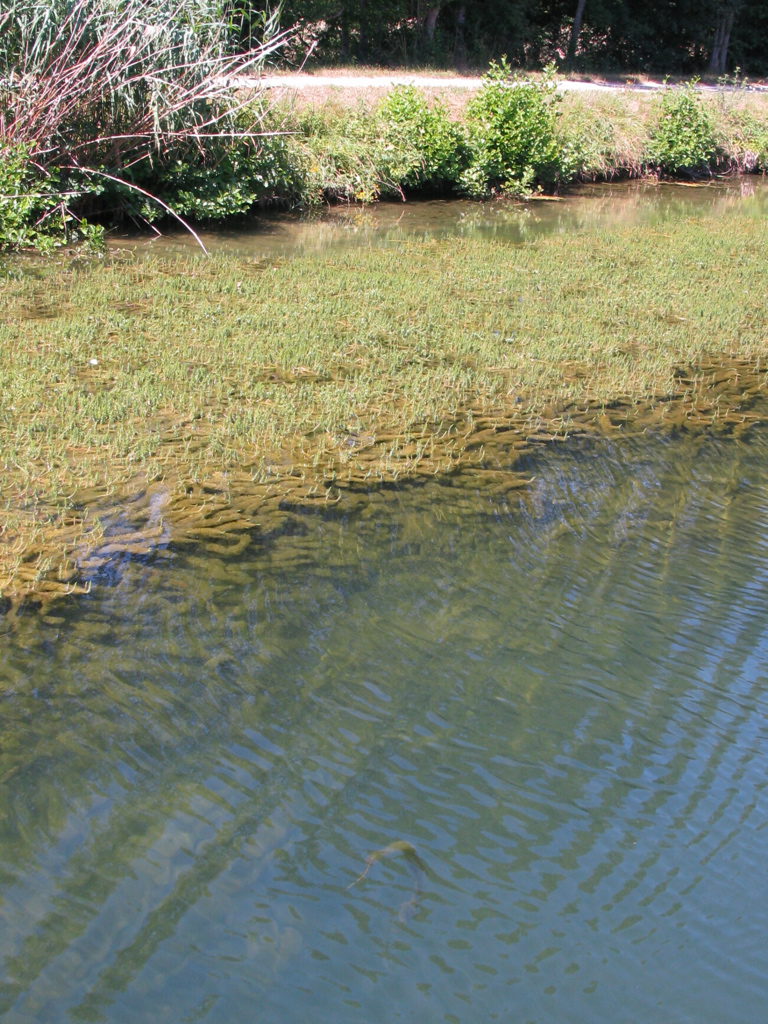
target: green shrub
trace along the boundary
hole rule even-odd
[[[172,162],[154,171],[151,185],[178,214],[196,221],[219,221],[248,214],[256,205],[292,198],[302,192],[298,167],[292,164],[286,135],[266,132],[262,135],[228,140],[215,146],[209,145],[202,158],[199,152],[180,153]],[[150,221],[164,212],[148,199],[141,215]]]
[[[648,158],[650,164],[662,171],[673,173],[694,173],[706,170],[716,158],[717,150],[713,120],[694,82],[685,85],[665,90],[659,105],[657,121],[651,133]]]
[[[0,250],[13,250],[35,248],[46,252],[66,243],[84,240],[97,247],[103,243],[103,230],[72,214],[70,208],[73,190],[64,188],[57,172],[44,173],[30,158],[26,146],[19,145],[0,149]]]
[[[461,185],[470,196],[481,197],[499,189],[521,194],[531,191],[536,185],[552,186],[561,178],[562,160],[557,133],[557,106],[559,98],[553,76],[550,72],[540,83],[511,77],[508,63],[503,59],[499,64],[492,64],[480,92],[468,103],[467,116],[470,155],[468,167],[461,177]]]
[[[320,107],[306,109],[287,123],[294,133],[288,137],[291,163],[301,184],[301,200],[309,206],[325,201],[375,202],[387,188],[379,161],[376,119],[363,104],[351,110],[327,102]]]
[[[0,248],[16,249],[33,245],[41,232],[38,224],[55,208],[55,195],[31,166],[25,149],[20,146],[0,151]]]
[[[406,189],[444,190],[457,183],[467,163],[467,148],[464,134],[460,126],[451,120],[444,105],[438,102],[430,105],[423,94],[411,85],[394,89],[379,106],[378,113],[383,132],[382,143],[383,148],[382,161],[383,169],[393,182]]]
[[[47,237],[56,223],[66,233],[84,208],[101,213],[115,212],[95,198],[122,200],[137,185],[127,212],[140,208],[151,191],[160,208],[169,209],[158,188],[157,174],[193,175],[192,166],[200,162],[202,180],[176,183],[190,198],[199,184],[208,189],[208,204],[201,211],[207,218],[230,206],[239,209],[251,198],[247,194],[228,201],[216,187],[216,178],[238,173],[244,135],[259,136],[259,123],[242,127],[241,102],[230,82],[257,72],[268,55],[280,46],[285,36],[272,34],[277,22],[273,16],[264,23],[265,43],[241,53],[236,48],[227,0],[47,0],[35,4],[25,0],[6,0],[0,7],[0,153],[24,152],[29,167],[38,169],[35,202],[52,188],[62,217],[47,217],[48,209],[6,207],[9,237],[19,236],[22,222],[38,225],[28,238]],[[230,161],[220,159],[225,138],[239,151]],[[6,177],[16,174],[14,157],[2,156]]]

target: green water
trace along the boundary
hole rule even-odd
[[[529,489],[494,498],[470,475],[373,495],[364,515],[294,515],[283,534],[228,561],[203,550],[169,551],[112,566],[109,586],[1,638],[3,688],[0,703],[0,1016],[5,1024],[88,1022],[172,1024],[462,1022],[749,1024],[764,1019],[768,982],[767,698],[768,622],[768,432],[737,441],[684,437],[552,446],[528,461]],[[371,853],[397,840],[411,842],[428,868],[418,880],[404,856],[381,858],[353,887]]]
[[[734,176],[699,185],[638,181],[584,185],[560,201],[504,202],[482,203],[454,200],[441,200],[404,203],[379,203],[368,206],[338,206],[301,217],[291,214],[264,215],[235,231],[199,232],[209,251],[234,251],[250,258],[288,258],[293,254],[363,246],[376,247],[397,244],[405,238],[426,240],[451,237],[493,238],[519,244],[553,232],[565,233],[588,226],[671,225],[683,218],[711,213],[716,216],[727,216],[733,209],[751,209],[755,217],[768,217],[768,179],[757,176]],[[111,249],[146,254],[195,251],[198,245],[188,232],[173,229],[161,237],[112,236]]]

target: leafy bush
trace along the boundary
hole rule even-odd
[[[152,186],[177,213],[197,221],[220,221],[245,215],[257,205],[300,196],[302,192],[302,178],[299,164],[293,157],[287,137],[282,133],[269,131],[264,119],[261,135],[223,140],[216,145],[209,145],[202,155],[192,148],[178,153],[174,159],[153,170]],[[150,221],[164,212],[147,199],[140,215]]]
[[[507,62],[503,59],[499,64],[492,64],[480,92],[468,103],[467,114],[470,154],[468,167],[461,177],[462,188],[471,196],[482,197],[498,188],[517,193],[528,193],[537,185],[552,186],[560,179],[562,167],[561,153],[557,133],[557,105],[559,100],[553,75],[549,72],[541,83],[512,77]]]
[[[62,244],[79,240],[84,240],[97,247],[103,243],[103,231],[82,218],[75,217],[70,211],[71,192],[64,191],[56,173],[46,174],[30,161],[26,148],[20,145],[0,149],[0,249],[36,248],[47,252]]]
[[[295,132],[289,139],[289,159],[302,183],[301,198],[309,206],[325,201],[344,201],[373,202],[381,196],[384,175],[379,164],[376,123],[369,110],[363,105],[351,110],[338,106],[330,101],[320,107],[304,109],[297,118],[292,119],[289,112],[287,123]]]
[[[105,181],[111,196],[121,193],[110,186],[120,182],[128,192],[138,181],[153,182],[155,171],[176,166],[192,149],[205,169],[216,164],[223,140],[258,135],[259,125],[237,122],[241,105],[230,82],[238,76],[254,73],[283,40],[280,35],[269,37],[265,43],[242,54],[234,51],[227,0],[51,0],[33,4],[26,0],[6,0],[0,11],[0,152],[25,152],[30,165],[37,168],[43,180],[61,182],[57,202],[65,212],[63,224],[73,217],[68,200],[81,198],[83,189],[69,190],[69,179],[85,182],[92,201]],[[159,205],[167,210],[167,203],[158,195]],[[21,208],[14,216],[27,217]]]
[[[696,88],[696,80],[685,85],[665,90],[659,105],[657,122],[651,133],[648,158],[650,163],[662,171],[674,173],[693,173],[706,170],[715,159],[717,152],[713,120]]]
[[[466,165],[467,157],[467,146],[462,128],[451,120],[444,105],[440,103],[429,104],[424,95],[411,85],[394,89],[379,106],[378,115],[383,129],[382,162],[389,178],[404,188],[443,190],[457,182]]]
[[[32,245],[42,233],[38,224],[55,208],[55,196],[38,175],[34,175],[24,147],[19,146],[0,151],[0,248],[19,248]]]

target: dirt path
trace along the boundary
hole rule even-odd
[[[382,91],[403,85],[414,85],[429,93],[451,93],[465,95],[481,88],[483,78],[445,74],[421,74],[417,72],[392,72],[371,70],[361,74],[353,70],[341,69],[327,72],[307,73],[279,73],[258,78],[240,80],[231,83],[244,88],[260,87],[297,93],[314,102],[333,95],[375,96]],[[563,92],[612,92],[627,90],[639,95],[653,96],[665,87],[662,79],[635,78],[628,76],[622,79],[606,80],[560,80],[557,88]],[[713,92],[717,90],[740,91],[744,86],[728,86],[700,83],[698,87],[702,92]],[[751,92],[768,92],[768,84],[761,82],[750,82],[747,89]]]
[[[306,73],[269,75],[258,80],[262,87],[304,91],[324,89],[352,89],[360,91],[371,89],[387,89],[400,85],[411,85],[430,90],[475,91],[481,87],[483,80],[479,77],[426,75],[408,72],[393,74],[362,75],[339,73]],[[559,82],[558,88],[564,91],[609,91],[619,89],[629,89],[642,92],[652,92],[663,87],[661,81],[648,81],[628,83],[566,80]],[[256,80],[249,80],[247,85],[254,85]]]

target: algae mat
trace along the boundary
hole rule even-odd
[[[147,262],[122,258],[93,265],[66,264],[31,275],[9,276],[0,327],[4,404],[0,414],[0,456],[3,466],[2,590],[7,606],[21,598],[87,587],[105,558],[119,550],[140,553],[166,543],[208,536],[225,546],[274,529],[284,508],[348,499],[382,483],[453,472],[468,464],[493,472],[498,454],[589,430],[611,431],[704,421],[726,429],[745,429],[759,417],[749,408],[762,389],[768,332],[764,264],[768,227],[748,201],[725,218],[701,214],[662,224],[568,232],[512,245],[495,239],[402,239],[379,248],[328,252],[275,261],[222,256],[210,260],[180,257]]]

